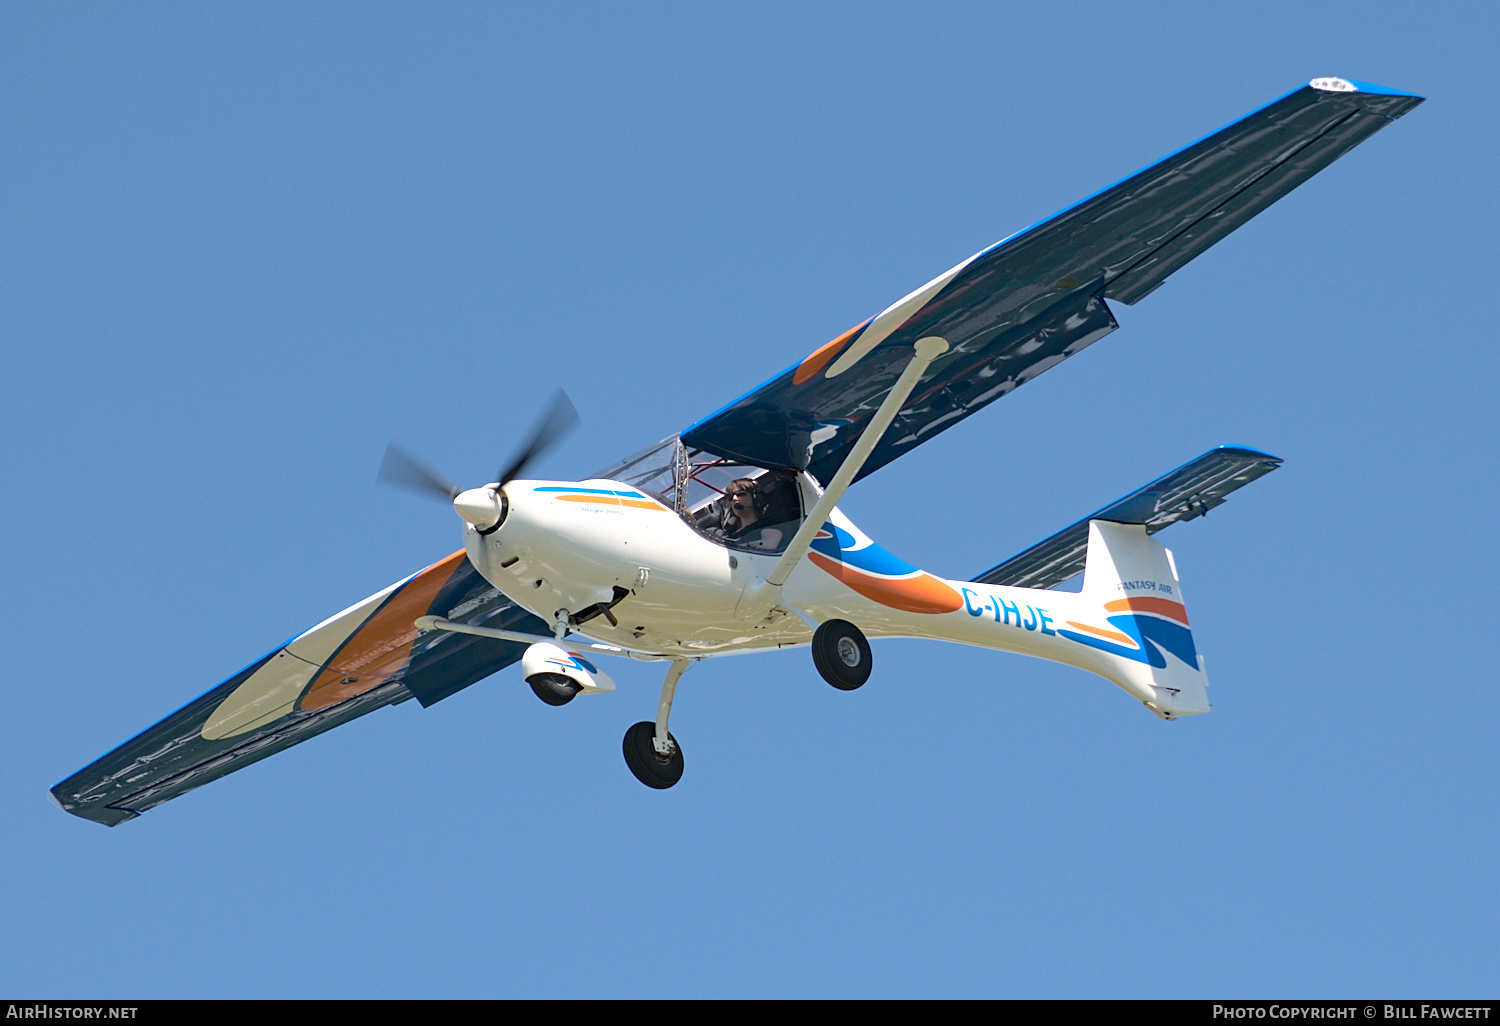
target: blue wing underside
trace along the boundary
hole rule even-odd
[[[977,255],[945,286],[851,368],[831,377],[825,370],[808,376],[798,364],[681,433],[684,444],[719,456],[776,469],[805,469],[826,484],[909,359],[913,342],[931,334],[947,339],[951,349],[933,364],[858,476],[869,474],[1117,328],[1105,299],[1134,304],[1160,286],[1169,275],[1386,124],[1423,102],[1420,97],[1359,83],[1357,91],[1336,92],[1305,86]],[[856,348],[868,325],[848,338],[840,351]]]

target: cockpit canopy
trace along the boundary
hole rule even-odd
[[[800,489],[793,473],[740,463],[684,446],[675,435],[592,475],[597,478],[621,481],[648,492],[670,507],[699,534],[727,548],[774,554],[783,550],[801,525],[803,514]]]

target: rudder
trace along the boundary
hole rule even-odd
[[[1203,659],[1196,650],[1172,553],[1150,537],[1144,525],[1095,520],[1089,523],[1089,538],[1082,595],[1101,604],[1107,621],[1129,640],[1127,645],[1081,635],[1075,638],[1109,655],[1119,683],[1164,719],[1209,712]]]

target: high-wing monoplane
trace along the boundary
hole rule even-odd
[[[1163,720],[1208,712],[1207,683],[1172,554],[1152,537],[1173,522],[1194,519],[1281,461],[1245,447],[1217,447],[968,581],[945,580],[909,565],[862,533],[835,505],[849,486],[1116,329],[1109,300],[1134,305],[1192,259],[1367,137],[1423,102],[1413,94],[1338,78],[1319,78],[1121,181],[959,263],[701,421],[581,481],[526,480],[523,470],[574,418],[563,397],[493,482],[461,489],[397,448],[388,449],[381,476],[450,499],[462,523],[464,548],[316,625],[52,788],[53,798],[67,811],[109,826],[376,708],[413,699],[428,707],[519,661],[522,677],[548,706],[616,688],[600,665],[614,657],[662,662],[666,670],[655,717],[628,728],[623,751],[630,770],[649,787],[670,788],[683,774],[683,752],[667,726],[678,681],[699,659],[807,646],[818,673],[836,689],[856,690],[872,672],[871,638],[921,637],[1022,653],[1079,667],[1111,681]],[[1081,591],[1054,590],[1082,571]]]

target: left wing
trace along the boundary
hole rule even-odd
[[[1412,94],[1342,79],[1317,79],[1078,204],[975,255],[814,352],[796,365],[681,433],[683,444],[728,459],[776,469],[805,469],[826,485],[909,360],[915,340],[932,334],[948,340],[950,351],[934,361],[859,473],[863,477],[1117,328],[1105,298],[1134,304],[1158,287],[1166,277],[1382,127],[1423,101]]]
[[[51,789],[54,800],[66,811],[113,827],[163,802],[373,710],[415,697],[426,707],[521,659],[524,644],[443,631],[420,632],[412,623],[419,616],[436,615],[462,623],[547,635],[547,626],[513,604],[484,580],[459,551],[301,634]]]

